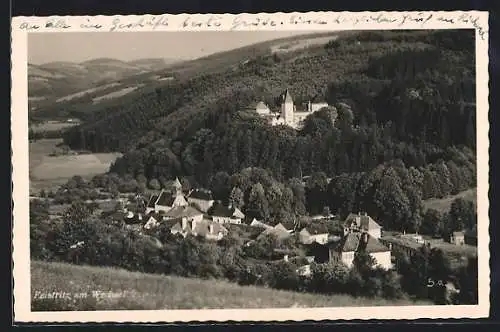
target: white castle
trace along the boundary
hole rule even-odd
[[[318,102],[314,103],[310,101],[304,105],[304,110],[298,110],[288,89],[283,94],[280,108],[280,112],[271,112],[270,108],[262,101],[257,104],[255,111],[262,117],[268,119],[271,125],[286,125],[297,129],[301,127],[304,120],[307,116],[325,107],[330,106],[325,102]]]

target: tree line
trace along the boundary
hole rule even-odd
[[[245,240],[235,231],[218,243],[191,236],[184,238],[172,235],[166,226],[145,234],[140,234],[136,231],[127,229],[122,225],[98,219],[92,216],[92,206],[75,201],[66,212],[62,220],[49,220],[48,215],[48,203],[41,201],[30,201],[30,251],[33,259],[67,262],[77,264],[120,267],[133,271],[204,278],[220,278],[246,285],[258,285],[294,291],[333,294],[343,293],[354,296],[396,298],[411,296],[422,299],[431,299],[437,304],[456,303],[477,303],[477,288],[473,287],[477,279],[477,261],[471,260],[468,265],[456,272],[451,271],[447,259],[440,250],[423,248],[413,257],[398,256],[398,265],[396,271],[386,271],[376,267],[376,261],[364,251],[355,255],[354,266],[351,270],[341,263],[311,264],[311,275],[302,275],[297,270],[305,263],[295,259],[286,261],[268,256],[276,249],[293,249],[299,246],[293,239],[283,244],[271,235],[259,239],[251,246],[242,246]],[[449,280],[452,275],[463,290],[457,298],[447,299],[444,285],[429,287],[429,280]]]

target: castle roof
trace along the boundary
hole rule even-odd
[[[257,103],[256,108],[255,106],[256,110],[268,110],[269,108],[263,101],[259,101],[261,102]]]

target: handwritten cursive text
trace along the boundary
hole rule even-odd
[[[221,18],[220,16],[211,16],[207,18],[202,18],[200,19],[193,16],[192,17],[188,17],[183,21],[182,26],[184,28],[193,28],[214,27],[219,27],[222,25]]]
[[[167,16],[163,15],[162,16],[148,17],[141,17],[139,20],[130,22],[124,22],[119,18],[115,18],[112,22],[111,27],[109,31],[128,30],[132,30],[136,28],[152,27],[154,31],[154,29],[160,26],[168,26],[169,24]]]

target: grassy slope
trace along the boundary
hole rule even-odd
[[[441,212],[448,212],[454,199],[458,198],[462,198],[466,200],[474,202],[475,205],[477,201],[477,193],[476,188],[472,188],[474,189],[469,189],[459,193],[455,195],[450,196],[440,199],[429,199],[424,201],[424,208],[425,210],[429,209],[433,209],[437,210]]]
[[[424,305],[429,303],[421,302],[416,303],[408,300],[392,301],[377,299],[355,298],[344,295],[336,295],[330,296],[282,291],[250,286],[241,286],[223,281],[194,279],[129,272],[121,269],[78,266],[68,264],[31,261],[31,284],[32,298],[40,294],[57,291],[69,293],[72,300],[35,300],[33,310],[114,310],[125,309],[132,310],[234,308],[299,307],[377,306],[386,305]],[[98,298],[91,296],[75,301],[75,294],[93,291],[108,292],[108,297]]]
[[[53,151],[57,149],[57,145],[63,141],[60,139],[40,139],[29,144],[29,161],[30,183],[30,190],[37,191],[43,189],[54,189],[58,186],[67,182],[67,180],[76,175],[87,177],[106,172],[108,171],[110,164],[121,154],[111,153],[103,153],[83,155],[73,155],[49,156]]]

